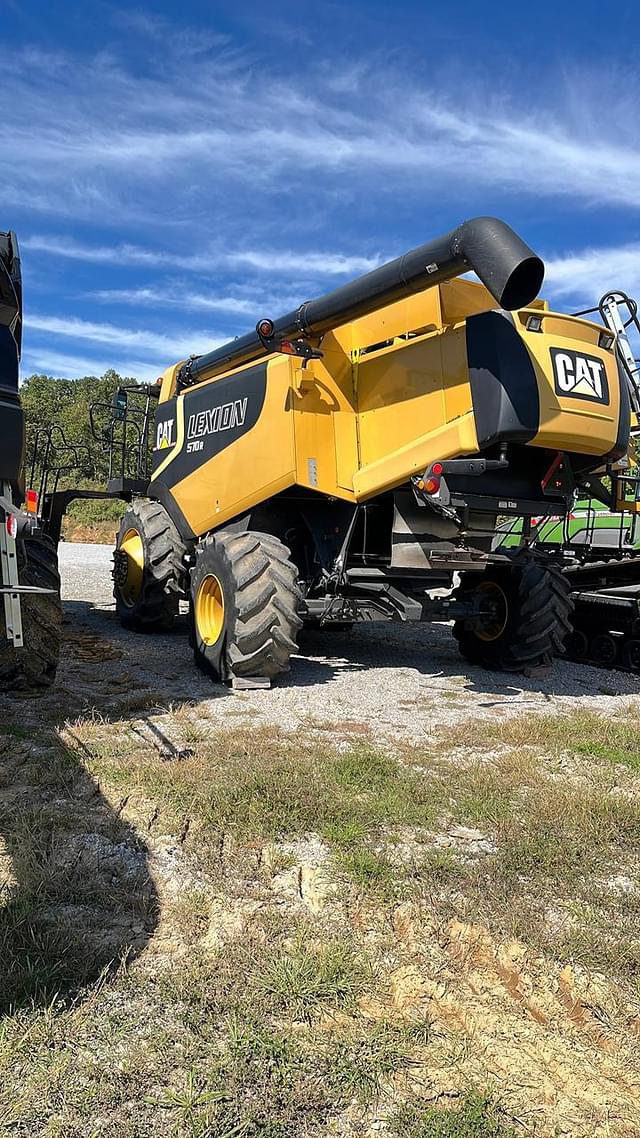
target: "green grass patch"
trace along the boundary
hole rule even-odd
[[[180,761],[166,761],[121,719],[76,722],[58,746],[42,731],[33,754],[7,745],[0,822],[17,882],[0,896],[0,939],[6,1014],[0,1022],[0,1116],[12,1134],[98,1134],[116,1137],[312,1138],[390,1116],[390,1134],[411,1138],[511,1138],[515,1133],[507,1112],[491,1093],[473,1089],[441,1106],[401,1098],[414,1092],[413,1065],[428,1086],[430,1050],[451,1056],[453,1086],[491,1085],[491,1051],[486,1067],[462,1016],[453,1030],[439,1016],[434,1041],[428,1020],[412,1021],[429,1005],[422,981],[442,982],[453,1000],[462,989],[448,973],[466,965],[447,949],[450,917],[490,926],[497,947],[515,935],[526,943],[533,982],[556,984],[559,969],[571,961],[609,976],[597,1013],[614,1041],[610,1061],[627,1047],[640,963],[639,902],[616,877],[635,879],[640,838],[637,768],[612,754],[632,756],[635,723],[616,716],[613,734],[598,717],[580,717],[580,734],[565,716],[477,727],[475,756],[451,732],[434,745],[393,756],[361,743],[343,753],[310,731],[302,739],[253,729],[217,732],[197,707],[154,712],[153,721],[172,738],[187,740],[194,753]],[[304,861],[307,842],[290,840],[314,832],[330,845],[338,887],[305,911],[303,892],[277,881],[275,872]],[[146,843],[172,877],[158,941],[149,940],[157,920],[153,880],[148,877]],[[509,1018],[498,1022],[505,1000],[488,985],[474,994],[496,1019],[495,1049],[509,1036]],[[531,1026],[533,1048],[563,1029],[560,1016]],[[521,1101],[521,1091],[504,1084],[505,1099]],[[125,965],[118,965],[136,935],[141,935]],[[399,910],[396,902],[409,896],[418,903]],[[276,851],[270,861],[262,855],[266,842]]]
[[[372,980],[371,968],[365,958],[346,942],[335,940],[321,944],[311,945],[302,941],[266,959],[255,979],[256,990],[273,1010],[289,1012],[296,1019],[308,1018],[321,1009],[344,1008],[352,1006],[356,998]]]
[[[401,762],[367,747],[356,747],[344,756],[318,742],[302,743],[264,731],[221,732],[196,742],[194,757],[178,764],[161,763],[152,751],[139,749],[125,753],[121,742],[114,741],[112,725],[86,723],[79,737],[92,755],[92,770],[124,789],[136,784],[154,799],[168,804],[177,816],[196,815],[208,830],[218,832],[232,830],[243,840],[269,839],[315,831],[340,846],[349,847],[387,826],[412,824],[423,827],[434,818],[433,789],[422,775]]]
[[[607,764],[620,764],[635,772],[640,771],[640,722],[636,704],[623,708],[618,714],[606,715],[582,709],[571,714],[514,717],[506,722],[477,724],[474,734],[474,743],[486,746],[497,740],[515,748],[522,746],[540,749],[549,757],[555,757],[562,751]]]
[[[429,1041],[430,1027],[427,1021],[418,1024],[402,1025],[382,1022],[370,1024],[363,1030],[349,1038],[335,1040],[326,1057],[328,1075],[332,1089],[340,1101],[348,1103],[354,1100],[364,1104],[373,1101],[379,1096],[392,1075],[399,1071],[409,1069],[415,1063],[414,1054],[417,1046],[424,1047]]]
[[[0,735],[20,740],[28,740],[33,738],[34,732],[30,729],[22,727],[18,725],[4,722],[4,723],[0,724]]]
[[[406,875],[401,868],[394,866],[388,858],[366,847],[354,849],[342,850],[338,853],[337,864],[346,872],[354,883],[364,890],[380,893],[392,894],[399,882],[403,880]]]
[[[400,1138],[516,1138],[516,1130],[507,1120],[495,1097],[490,1093],[470,1090],[459,1104],[449,1107],[411,1105],[400,1111],[391,1122],[390,1132]]]
[[[588,900],[595,879],[607,876],[615,866],[635,856],[640,843],[640,803],[634,795],[636,772],[628,762],[622,774],[628,793],[619,793],[620,769],[613,771],[610,759],[585,760],[585,754],[615,737],[630,756],[636,724],[618,720],[607,736],[600,716],[518,718],[508,725],[478,725],[476,758],[450,763],[446,750],[459,742],[456,731],[443,736],[434,752],[417,748],[397,757],[360,743],[340,753],[312,734],[303,740],[260,730],[216,731],[200,727],[191,740],[195,754],[181,763],[164,763],[147,747],[127,751],[111,724],[89,722],[73,730],[91,755],[95,776],[121,787],[124,794],[136,786],[173,817],[178,831],[186,818],[199,822],[203,857],[209,847],[217,855],[221,835],[231,833],[242,848],[316,832],[333,847],[335,868],[357,891],[384,906],[411,895],[427,897],[444,920],[461,914],[521,937],[536,947],[554,952],[567,931],[549,924],[544,913],[550,903],[556,908],[573,899]],[[602,911],[618,925],[624,945],[619,957],[628,974],[635,968],[637,941],[626,897],[602,898]],[[451,847],[430,846],[430,833],[463,824],[491,840],[496,852],[475,851],[473,843],[453,838]],[[564,775],[568,740],[579,748],[580,778]],[[603,962],[611,959],[605,924],[600,935]],[[597,962],[597,936],[590,939],[592,961]],[[578,918],[569,921],[573,930],[582,926]]]

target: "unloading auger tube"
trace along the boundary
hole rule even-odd
[[[279,350],[283,341],[312,340],[339,325],[366,315],[380,307],[473,270],[501,307],[510,310],[527,306],[539,293],[544,274],[543,262],[504,221],[490,217],[480,217],[463,222],[457,229],[407,252],[402,256],[314,300],[305,302],[297,309],[273,321],[259,321],[255,331],[228,343],[207,354],[192,358],[183,365],[179,374],[179,385],[186,386],[203,379],[208,379],[232,367],[246,364]]]

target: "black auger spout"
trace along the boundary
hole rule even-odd
[[[537,296],[544,276],[544,263],[505,222],[495,218],[481,217],[466,221],[453,231],[413,249],[402,256],[314,300],[305,302],[297,309],[273,321],[259,321],[255,331],[228,343],[207,354],[189,360],[181,369],[180,381],[183,386],[213,376],[232,367],[248,363],[278,350],[282,342],[313,340],[333,328],[370,313],[379,307],[473,270],[501,307],[510,310],[526,306]]]

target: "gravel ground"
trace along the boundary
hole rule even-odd
[[[57,685],[57,698],[85,712],[93,708],[111,713],[123,700],[123,687],[132,701],[136,692],[146,692],[162,706],[197,701],[207,718],[233,724],[275,725],[286,730],[325,728],[346,736],[369,733],[375,737],[419,741],[442,727],[464,721],[554,708],[590,708],[613,713],[624,697],[640,695],[640,677],[557,661],[550,670],[529,678],[486,671],[468,664],[459,655],[448,625],[367,624],[347,632],[325,631],[304,634],[290,672],[271,689],[233,693],[222,685],[213,684],[196,670],[187,641],[185,616],[171,634],[140,635],[122,629],[116,619],[111,591],[110,546],[62,543],[60,550],[67,643]]]

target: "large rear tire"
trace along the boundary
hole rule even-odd
[[[251,677],[271,679],[288,670],[291,655],[297,651],[297,635],[302,625],[299,612],[302,602],[297,570],[291,561],[288,548],[273,535],[248,531],[243,533],[219,533],[208,536],[197,548],[195,565],[191,580],[190,635],[197,667],[215,679],[224,681]]]
[[[554,655],[563,653],[565,641],[571,631],[572,604],[569,586],[559,569],[543,563],[531,556],[523,555],[514,558],[510,566],[490,566],[479,580],[474,574],[464,578],[454,597],[468,601],[474,592],[489,614],[481,619],[455,621],[454,632],[462,655],[471,662],[491,669],[520,672],[548,664]]]
[[[24,647],[15,649],[5,638],[4,605],[0,599],[0,685],[3,690],[25,690],[49,687],[54,682],[59,659],[62,617],[57,551],[53,541],[41,535],[26,537],[18,543],[18,571],[20,584],[54,590],[48,594],[22,594],[21,605]]]
[[[123,626],[138,631],[169,630],[178,612],[180,595],[184,593],[186,576],[183,561],[186,548],[176,528],[164,507],[156,501],[139,499],[133,502],[123,516],[116,540],[113,575],[116,610]]]

